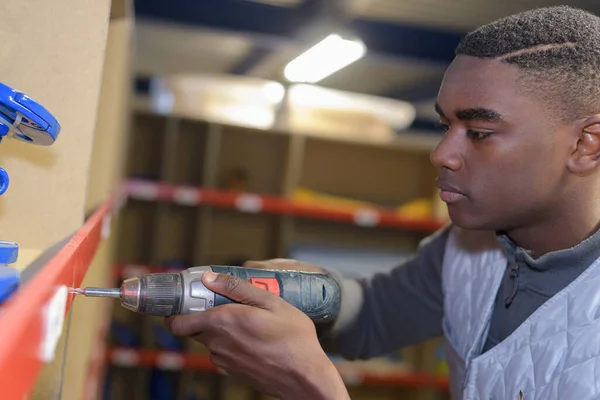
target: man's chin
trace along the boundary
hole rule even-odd
[[[449,205],[448,210],[449,217],[452,224],[463,229],[474,230],[494,230],[489,222],[483,219],[472,213],[468,213],[460,210],[458,210]]]

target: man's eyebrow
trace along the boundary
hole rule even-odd
[[[435,104],[435,110],[438,114],[439,116],[444,117],[445,117],[445,116],[441,108],[437,102]]]
[[[474,107],[476,108],[471,108],[459,110],[456,111],[456,116],[459,120],[466,121],[476,120],[477,121],[498,122],[502,122],[503,119],[499,113],[493,110],[479,107]]]
[[[502,122],[503,120],[502,116],[497,112],[493,110],[487,108],[479,107],[472,107],[474,108],[460,109],[455,112],[456,117],[460,120],[465,121],[473,121]],[[446,117],[445,116],[438,103],[436,103],[435,108],[436,112],[442,117]]]

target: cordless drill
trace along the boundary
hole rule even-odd
[[[119,299],[123,307],[137,313],[156,316],[170,316],[200,312],[218,306],[234,302],[231,299],[209,290],[201,280],[203,273],[209,271],[238,277],[249,282],[253,285],[276,295],[303,312],[316,323],[325,323],[334,320],[339,312],[341,301],[341,291],[339,285],[332,277],[323,273],[257,269],[229,266],[216,266],[212,265],[189,268],[180,272],[168,273],[150,273],[124,280],[120,288],[94,288],[74,289],[75,293],[91,297],[106,297]]]

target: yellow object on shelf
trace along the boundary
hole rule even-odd
[[[405,216],[413,218],[431,218],[433,208],[431,200],[424,198],[420,198],[409,202],[396,208],[396,212],[398,215]]]
[[[354,210],[361,207],[376,208],[382,208],[375,204],[363,201],[355,200],[342,197],[325,194],[306,188],[297,188],[292,194],[292,200],[299,203],[310,204],[333,208]]]
[[[436,369],[436,374],[439,376],[448,376],[449,374],[449,368],[447,362],[443,361],[441,361],[437,364]]]
[[[431,218],[433,214],[433,205],[431,200],[427,198],[419,198],[394,208],[386,208],[374,203],[321,193],[304,187],[295,190],[292,194],[292,200],[298,203],[309,204],[338,209],[342,209],[352,211],[361,208],[367,208],[376,209],[384,211],[394,212],[399,216],[414,218]]]

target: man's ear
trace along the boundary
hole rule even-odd
[[[574,149],[568,162],[568,168],[573,172],[577,174],[585,174],[593,170],[600,165],[600,114],[597,114],[585,120],[583,126],[578,132]]]

